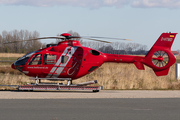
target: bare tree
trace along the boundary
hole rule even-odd
[[[99,51],[107,53],[116,54],[138,54],[136,55],[141,54],[145,54],[147,49],[147,46],[146,45],[142,45],[135,43],[129,43],[127,44],[119,42],[114,42],[116,43],[106,44],[105,44],[98,49]]]
[[[19,30],[12,30],[14,31],[6,32],[8,31],[3,31],[0,39],[0,45],[1,47],[0,52],[4,52],[21,53],[30,52],[35,50],[40,49],[40,48],[42,45],[43,44],[39,41],[24,41],[23,40],[24,40],[31,39],[39,37],[39,33],[37,31],[31,32],[30,32],[27,30],[23,30],[17,31]],[[14,43],[3,45],[5,44],[2,44],[6,42],[14,42],[16,43]],[[17,41],[18,41],[22,39],[22,42],[16,42]]]

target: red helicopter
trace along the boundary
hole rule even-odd
[[[68,84],[72,84],[72,80],[74,80],[92,72],[98,68],[105,62],[128,63],[134,63],[138,70],[145,70],[144,65],[151,67],[157,76],[167,75],[170,67],[176,62],[176,59],[171,51],[171,47],[175,38],[178,33],[162,33],[158,39],[150,50],[146,56],[121,55],[117,54],[111,54],[103,53],[97,50],[82,46],[78,40],[70,40],[72,39],[82,38],[79,36],[72,36],[68,33],[64,33],[57,37],[46,37],[42,38],[32,39],[30,40],[46,39],[53,38],[65,40],[60,42],[56,45],[50,46],[46,48],[35,51],[25,55],[17,60],[17,61],[13,63],[11,67],[18,70],[28,76],[33,77],[32,79],[38,80],[44,79],[56,81],[54,80],[68,80]],[[93,39],[92,37],[88,39]]]

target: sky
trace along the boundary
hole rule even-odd
[[[67,32],[71,30],[78,33],[82,36],[93,36],[108,37],[121,38],[132,39],[131,43],[138,43],[143,45],[147,45],[148,49],[150,49],[162,32],[170,32],[179,33],[176,38],[171,50],[180,50],[180,0],[0,0],[0,33],[5,30],[7,31],[20,30],[37,31],[40,33],[40,37],[51,36],[55,36],[59,34]],[[46,41],[46,43],[53,42],[50,40]],[[111,40],[112,43],[117,41]]]

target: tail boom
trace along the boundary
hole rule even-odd
[[[145,57],[141,56],[126,55],[122,55],[110,54],[106,54],[108,53],[105,54],[106,58],[105,62],[109,62],[124,63],[134,63],[136,67],[140,70],[145,70],[143,63]]]

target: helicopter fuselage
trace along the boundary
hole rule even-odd
[[[81,46],[80,42],[78,41],[71,40],[69,41],[65,41],[61,42],[56,46],[54,46],[43,49],[38,50],[34,52],[28,54],[17,60],[11,67],[17,69],[25,74],[25,75],[33,77],[44,78],[67,78],[76,79],[85,75],[93,71],[103,64],[106,60],[106,55],[103,53],[93,49]]]

